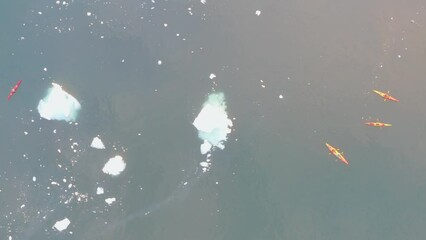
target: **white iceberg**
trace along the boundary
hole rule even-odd
[[[98,149],[105,149],[105,146],[102,141],[99,137],[97,137],[93,138],[93,139],[90,146],[93,148]]]
[[[114,197],[110,198],[105,199],[105,201],[108,205],[112,205],[112,202],[113,204],[116,200],[116,198]]]
[[[70,224],[70,220],[67,218],[62,219],[64,220],[58,221],[57,221],[53,227],[57,229],[58,231],[62,231],[66,229],[69,225]]]
[[[63,90],[61,86],[55,83],[52,83],[53,87],[49,89],[47,94],[44,99],[40,100],[37,108],[39,113],[42,118],[49,120],[54,120],[75,121],[77,116],[78,111],[81,109],[80,103],[71,95]]]
[[[97,187],[96,193],[97,195],[101,195],[104,194],[104,189],[101,187]]]
[[[126,164],[121,156],[118,155],[110,159],[109,160],[104,166],[102,170],[104,173],[115,176],[119,175],[125,168],[126,166]]]
[[[214,93],[209,95],[207,100],[204,104],[202,109],[198,115],[193,122],[193,125],[198,129],[198,135],[200,139],[204,140],[203,144],[200,145],[200,150],[203,155],[209,153],[213,147],[217,147],[224,150],[224,143],[227,139],[228,134],[231,132],[231,128],[233,125],[232,121],[228,117],[226,110],[225,98],[223,93]]]

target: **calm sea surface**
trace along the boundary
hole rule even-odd
[[[426,81],[426,10],[424,1],[368,0],[355,1],[321,0],[316,1],[178,0],[102,0],[34,1],[14,0],[0,3],[0,222],[0,239],[22,240],[69,239],[154,239],[198,240],[341,239],[423,239],[426,235]],[[210,171],[203,174],[199,163],[207,158],[199,153],[201,141],[192,122],[213,90],[225,93],[228,115],[235,124],[223,150],[217,149],[212,154]],[[40,119],[36,106],[53,82],[57,83],[81,102],[82,108],[75,123]],[[105,162],[117,155],[122,156],[127,165],[123,173],[115,178],[101,172]],[[327,153],[326,142],[342,150],[350,163],[346,166]],[[391,92],[400,102],[384,102],[372,89]],[[364,122],[378,120],[394,125],[382,129],[365,126]],[[99,135],[106,147],[105,151],[90,148],[91,140]],[[24,80],[17,93],[7,102],[8,91],[20,79]],[[71,223],[62,233],[52,227],[65,217]],[[104,201],[109,198],[116,198],[112,205]],[[104,194],[97,194],[97,188],[104,188]]]

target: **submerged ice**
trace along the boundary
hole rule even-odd
[[[193,124],[197,129],[199,138],[205,142],[200,146],[200,150],[203,155],[208,153],[215,147],[222,149],[224,149],[224,143],[227,139],[228,134],[231,132],[232,122],[228,117],[226,110],[226,106],[225,97],[223,93],[213,93],[209,95],[207,100],[204,104],[202,109],[198,115],[193,122]]]
[[[37,108],[39,113],[42,118],[49,120],[53,120],[76,121],[77,114],[81,107],[80,103],[71,95],[63,90],[61,86],[55,83],[52,83],[53,86],[49,89],[47,94],[44,99],[40,100]]]

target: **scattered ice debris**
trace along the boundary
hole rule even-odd
[[[36,181],[36,177],[34,175],[32,179],[33,181],[34,183]]]
[[[26,131],[24,131],[24,135],[28,135],[28,132]]]
[[[104,189],[101,187],[97,187],[96,193],[97,195],[101,195],[104,194]]]
[[[37,108],[39,113],[42,118],[49,120],[53,120],[76,121],[77,114],[81,107],[80,103],[71,95],[64,91],[61,86],[55,83],[52,83],[53,87],[50,88],[46,97],[40,101]]]
[[[160,65],[162,65],[162,61],[160,60],[158,60],[157,64]]]
[[[112,197],[114,198],[109,198],[105,199],[105,202],[109,205],[110,205],[116,201],[116,198]]]
[[[118,155],[110,159],[109,160],[104,166],[102,170],[104,173],[109,174],[115,176],[119,175],[125,168],[126,166],[126,164],[121,156]]]
[[[282,99],[283,97],[282,93],[281,95],[280,93],[279,98]]]
[[[91,16],[93,14],[91,12],[87,12],[87,16]]]
[[[45,70],[43,71],[47,72],[47,68],[46,67],[42,69]]]
[[[90,146],[93,148],[98,149],[105,149],[105,146],[102,141],[99,137],[94,137],[92,141]]]
[[[166,23],[164,23],[164,27],[167,27],[169,25]]]
[[[255,14],[258,16],[260,16],[261,12],[260,10],[256,10]]]
[[[206,4],[206,0],[201,0],[199,1],[203,4]]]
[[[69,225],[70,224],[70,220],[67,218],[62,219],[64,220],[57,221],[53,227],[57,229],[58,231],[62,231],[66,229]]]
[[[211,73],[209,77],[211,80],[217,77],[216,76],[214,73],[213,73]]]

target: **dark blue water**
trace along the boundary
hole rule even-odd
[[[199,1],[59,1],[42,0],[33,2],[15,1],[0,3],[0,98],[1,153],[0,168],[0,239],[322,239],[420,239],[425,236],[426,164],[424,160],[426,140],[425,69],[426,16],[423,1],[359,1],[351,3],[335,1],[208,1],[204,4]],[[235,124],[224,149],[213,151],[211,171],[202,173],[199,163],[206,159],[199,151],[201,141],[192,123],[212,89],[225,93],[228,114]],[[52,82],[56,82],[80,101],[82,108],[76,124],[40,119],[36,106]],[[116,178],[102,173],[103,165],[114,155],[121,155],[127,163],[125,171]],[[346,166],[327,154],[325,141],[342,149],[350,164]],[[384,102],[372,89],[391,92],[400,102]],[[98,150],[88,147],[97,134],[105,142],[106,150]],[[362,123],[377,120],[394,124],[389,128],[371,128]],[[53,228],[54,223],[67,217],[72,222],[62,233]],[[10,102],[6,99],[9,91],[19,78],[24,81]],[[104,199],[114,197],[117,201],[109,206]],[[97,187],[104,188],[105,194],[96,194]],[[211,72],[218,77],[209,79]]]

